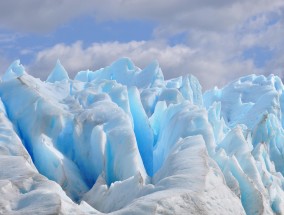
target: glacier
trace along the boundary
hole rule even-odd
[[[237,79],[220,89],[216,87],[203,93],[199,81],[191,74],[165,81],[161,68],[156,60],[143,69],[138,68],[129,58],[121,58],[109,66],[95,71],[79,71],[72,80],[62,64],[58,61],[45,82],[28,74],[19,60],[14,61],[1,78],[0,87],[0,214],[203,214],[246,214],[251,215],[284,214],[284,87],[280,78],[276,76],[251,75]]]

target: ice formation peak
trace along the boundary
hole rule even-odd
[[[118,60],[111,64],[111,68],[112,67],[118,70],[119,73],[119,71],[130,70],[135,70],[135,66],[133,62],[128,58],[126,57],[125,57],[118,59]]]
[[[3,82],[4,81],[7,81],[14,78],[18,77],[24,74],[25,73],[25,69],[21,63],[20,64],[20,60],[15,60],[9,67],[6,72],[2,77]]]
[[[284,129],[284,104],[283,83],[279,77],[272,75],[267,77],[252,75],[240,78],[230,83],[221,89],[215,88],[203,93],[198,79],[191,75],[165,80],[158,62],[154,61],[143,69],[138,68],[129,58],[123,58],[106,67],[95,71],[88,70],[78,72],[74,79],[69,79],[67,72],[58,60],[46,83],[26,73],[19,61],[15,61],[3,76],[0,88],[0,213],[7,214],[97,214],[105,213],[124,214],[244,214],[284,214]]]
[[[64,80],[68,80],[69,78],[68,74],[64,67],[62,65],[59,59],[58,59],[55,66],[52,71],[49,75],[46,81],[52,83],[57,82],[55,81],[59,81],[59,82]]]

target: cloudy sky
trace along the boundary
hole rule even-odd
[[[217,86],[221,87],[227,82],[241,76],[252,73],[267,74],[274,73],[284,79],[284,0],[158,0],[154,1],[146,0],[81,0],[8,0],[0,2],[0,69],[2,74],[13,60],[20,59],[29,73],[44,79],[52,69],[58,58],[72,77],[78,70],[89,69],[94,70],[108,65],[120,57],[130,57],[138,67],[142,68],[157,58],[167,79],[189,73],[197,76],[205,89]]]

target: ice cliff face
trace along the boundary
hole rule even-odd
[[[222,89],[215,88],[202,95],[201,87],[197,79],[190,75],[166,81],[157,62],[153,62],[143,70],[139,69],[127,57],[114,62],[111,66],[95,71],[80,71],[72,81],[59,61],[45,82],[28,75],[19,61],[15,61],[3,76],[0,86],[0,214],[172,214],[284,214],[284,130],[284,105],[283,84],[279,78],[272,75],[268,77],[251,75],[232,82]]]

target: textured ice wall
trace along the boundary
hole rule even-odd
[[[0,212],[11,214],[23,213],[46,214],[50,211],[66,214],[95,214],[112,212],[121,214],[284,214],[283,145],[283,84],[277,76],[250,76],[241,78],[221,89],[216,88],[203,94],[197,78],[189,75],[170,80],[164,80],[162,71],[156,61],[142,70],[125,57],[105,68],[95,71],[79,71],[74,80],[69,79],[67,72],[59,61],[45,82],[28,75],[19,61],[15,61],[3,76],[0,85],[1,108],[0,149],[1,170],[0,175],[0,196],[8,195],[8,198],[0,197]]]

